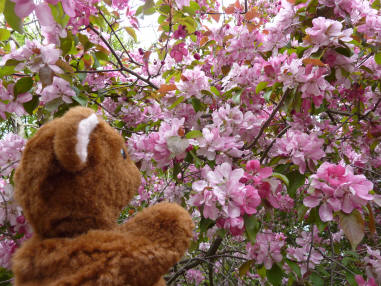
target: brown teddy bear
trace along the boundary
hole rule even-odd
[[[122,137],[90,109],[77,107],[70,110],[62,117],[43,126],[27,144],[20,164],[15,175],[15,197],[22,207],[26,216],[34,231],[33,237],[24,243],[13,257],[13,269],[15,276],[15,285],[31,286],[36,285],[143,285],[166,285],[162,276],[183,256],[189,244],[194,226],[188,213],[180,206],[170,203],[159,203],[142,211],[122,225],[117,225],[117,218],[122,208],[126,206],[136,192],[141,182],[140,173],[129,157]]]

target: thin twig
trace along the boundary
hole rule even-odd
[[[270,150],[274,144],[277,138],[279,138],[283,136],[291,126],[289,125],[287,126],[283,129],[279,133],[276,138],[274,138],[270,144],[266,149],[260,159],[260,163],[264,163],[263,162],[267,155]]]
[[[78,70],[74,72],[77,73],[100,73],[115,72],[119,72],[122,70],[120,69],[110,69],[108,70]]]
[[[209,261],[204,258],[208,257],[213,256],[217,251],[222,242],[223,238],[221,237],[217,237],[213,242],[206,254],[202,257],[193,258],[185,265],[167,280],[167,284],[169,285],[173,282],[186,271],[193,268],[197,266],[203,262]]]
[[[326,255],[319,249],[315,247],[313,248],[318,251],[323,257],[335,263],[340,266],[347,271],[353,274],[353,275],[357,275],[358,274],[352,271],[352,270],[348,268],[344,265],[336,260]]]
[[[314,231],[314,226],[312,226],[311,235],[311,244],[308,255],[307,260],[307,272],[309,272],[309,264],[312,252],[313,245]]]
[[[105,21],[110,28],[113,33],[120,44],[124,51],[127,55],[131,62],[139,66],[142,66],[142,64],[136,62],[131,56],[128,51],[125,47],[124,45],[117,34],[116,33],[114,29],[100,9],[98,9],[98,11]]]
[[[330,227],[330,223],[328,226],[328,231],[330,242],[331,250],[331,254],[333,258],[334,256],[334,249],[332,233]],[[331,276],[330,278],[331,280],[330,279],[330,284],[333,285],[333,279],[334,281],[333,276],[334,268],[334,264],[331,264],[330,267],[331,274],[329,275]]]
[[[248,149],[250,149],[254,147],[255,146],[265,130],[268,126],[278,111],[281,107],[284,101],[289,94],[291,90],[287,90],[282,96],[281,100],[279,102],[275,108],[272,112],[269,117],[262,126],[258,134],[254,140],[247,148]]]
[[[105,44],[113,55],[117,61],[119,65],[121,70],[126,72],[134,76],[140,80],[146,83],[153,88],[157,90],[159,89],[156,85],[132,70],[129,69],[125,67],[123,63],[115,51],[108,42],[101,34],[100,32],[95,29],[92,25],[89,25],[88,27],[97,34],[100,38]]]

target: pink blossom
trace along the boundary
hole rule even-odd
[[[24,111],[23,103],[30,101],[32,98],[32,94],[28,92],[22,94],[18,94],[16,98],[14,95],[14,84],[12,83],[13,84],[8,84],[7,88],[5,89],[4,85],[0,86],[0,100],[8,101],[8,103],[4,103],[0,101],[0,117],[4,118],[5,120],[6,116],[5,112],[10,113],[14,113],[20,116],[25,114],[25,109]],[[1,79],[0,81],[0,85],[2,83]]]
[[[238,235],[242,234],[243,228],[243,219],[242,215],[246,213],[251,215],[257,212],[256,208],[261,202],[258,192],[253,186],[244,186],[240,181],[244,173],[243,169],[232,169],[232,165],[226,162],[216,167],[214,171],[207,171],[204,175],[207,179],[197,181],[192,184],[192,189],[196,192],[190,199],[191,205],[203,207],[203,216],[214,220],[218,219],[219,226],[229,230],[234,235]]]
[[[203,137],[197,138],[199,149],[197,150],[197,154],[203,156],[207,157],[209,160],[213,160],[215,157],[217,152],[224,152],[234,157],[239,157],[242,155],[242,151],[238,150],[243,146],[243,141],[238,141],[240,137],[234,136],[221,136],[218,128],[210,129],[206,127],[202,131]]]
[[[53,80],[52,84],[42,89],[42,87],[38,88],[41,95],[40,100],[41,102],[46,103],[51,101],[57,98],[62,98],[63,101],[67,103],[71,103],[72,101],[71,97],[75,96],[75,92],[71,89],[70,83],[63,79],[59,77],[54,77]]]
[[[361,275],[355,275],[355,279],[358,284],[358,286],[378,286],[378,285],[373,277],[369,278],[366,282],[364,279]]]
[[[244,176],[243,179],[248,181],[251,183],[257,184],[261,182],[262,180],[267,178],[271,176],[272,174],[272,168],[270,167],[261,167],[260,164],[259,160],[251,160],[247,162],[246,167],[246,171]]]
[[[367,15],[366,19],[364,24],[358,26],[357,28],[358,32],[366,34],[369,37],[375,37],[376,41],[380,41],[381,33],[381,16],[379,15]]]
[[[190,0],[175,0],[176,4],[179,9],[181,9],[185,6],[189,6],[190,4]]]
[[[219,211],[216,205],[217,199],[217,198],[211,190],[207,187],[207,183],[204,181],[197,181],[192,184],[193,191],[194,189],[197,193],[190,200],[190,204],[196,206],[204,206],[203,209],[203,215],[205,218],[209,218],[214,220],[218,219]]]
[[[235,217],[237,218],[232,218],[222,219],[218,221],[217,220],[217,225],[220,225],[225,229],[229,230],[232,235],[234,236],[238,236],[243,234],[244,232],[244,219],[241,217]]]
[[[25,145],[26,140],[18,135],[11,133],[7,133],[0,141],[0,168],[2,171],[1,176],[8,176],[11,171],[17,167],[18,162],[21,158],[21,154]]]
[[[351,35],[353,31],[352,29],[347,29],[342,32],[342,27],[343,27],[341,23],[335,20],[327,19],[323,17],[319,17],[312,20],[313,28],[306,28],[307,39],[306,37],[306,42],[316,45],[321,46],[326,46],[330,44],[338,45],[340,40],[344,42],[348,42],[352,40]]]
[[[366,264],[366,272],[368,279],[369,277],[369,282],[373,279],[375,284],[376,282],[381,285],[381,258],[380,251],[379,249],[373,250],[371,247],[367,246],[367,255],[364,259],[364,263]]]
[[[208,79],[205,74],[200,68],[201,67],[197,66],[193,69],[187,69],[183,71],[181,81],[177,84],[176,85],[178,88],[186,98],[190,98],[190,97],[194,96],[200,99],[204,96],[201,93],[202,90],[209,90],[209,86]]]
[[[272,268],[273,263],[280,262],[283,258],[281,251],[285,244],[285,237],[283,233],[274,233],[270,230],[266,230],[257,234],[256,239],[256,243],[253,245],[250,243],[247,244],[246,249],[248,253],[248,258],[253,259],[255,264],[264,264],[265,268],[268,270]]]
[[[183,25],[179,25],[178,29],[173,33],[174,39],[185,38],[187,34],[186,27]]]
[[[25,18],[27,16],[31,13],[32,13],[35,8],[35,5],[33,0],[13,0],[11,1],[15,3],[15,12],[17,16],[21,18]]]
[[[182,61],[184,56],[186,56],[188,55],[188,51],[189,50],[185,49],[185,43],[182,42],[178,44],[174,46],[173,46],[170,52],[170,56],[175,59],[175,60],[177,63]]]
[[[324,258],[319,251],[314,248],[311,249],[311,232],[302,231],[301,236],[295,239],[298,247],[288,246],[287,251],[287,257],[292,260],[298,262],[300,266],[302,277],[307,271],[307,261],[309,261],[309,265],[310,269],[314,269],[316,265],[319,265]],[[314,234],[313,241],[315,245],[321,242],[321,238],[318,235],[319,232],[316,226],[314,226]],[[324,252],[324,249],[319,248],[320,251]]]
[[[41,4],[37,5],[35,10],[37,18],[42,26],[48,26],[55,25],[56,22],[55,21],[52,15],[51,10],[48,4],[46,3],[39,3]]]
[[[3,239],[1,240],[0,241],[0,266],[4,268],[9,269],[11,268],[11,259],[12,255],[15,251],[17,247],[17,245],[15,241],[7,239]]]
[[[340,210],[347,214],[351,213],[354,209],[359,208],[367,203],[367,201],[372,200],[373,196],[369,192],[373,189],[373,184],[363,175],[353,175],[353,169],[349,166],[336,165],[326,162],[324,162],[318,169],[316,174],[311,176],[311,186],[308,192],[310,196],[306,197],[303,202],[305,206],[313,208],[319,206],[319,214],[323,222],[324,221],[331,221],[333,218],[333,213]]]
[[[258,189],[257,191],[253,186],[249,185],[247,185],[245,191],[245,195],[243,208],[245,212],[246,213],[250,215],[255,213],[257,212],[256,207],[258,207],[261,202],[261,199],[258,193]]]
[[[221,165],[216,167],[214,171],[207,172],[207,179],[210,185],[212,186],[214,195],[217,197],[218,201],[221,205],[224,212],[228,217],[233,218],[240,216],[240,207],[243,203],[245,193],[244,192],[244,187],[239,181],[242,176],[244,172],[243,169],[232,169],[232,166],[228,163],[224,163]]]
[[[303,174],[306,170],[306,163],[309,165],[313,163],[317,164],[317,160],[318,160],[325,156],[325,154],[322,149],[324,141],[323,139],[319,139],[315,133],[309,134],[302,132],[298,130],[289,129],[285,136],[276,140],[276,142],[273,147],[271,153],[272,156],[277,156],[277,155],[290,157],[293,163],[299,166],[299,171]]]
[[[194,283],[196,286],[201,284],[205,279],[204,275],[203,274],[200,270],[194,269],[189,269],[191,270],[187,270],[186,274],[185,274],[187,279]]]

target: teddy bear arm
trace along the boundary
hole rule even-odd
[[[190,216],[187,211],[178,205],[173,203],[160,203],[153,206],[146,208],[124,224],[120,226],[120,230],[134,235],[138,237],[143,237],[162,248],[169,251],[173,251],[177,253],[180,259],[185,252],[189,245],[194,225]]]
[[[169,251],[157,245],[152,245],[150,243],[143,247],[138,247],[134,252],[127,252],[120,258],[120,271],[122,275],[126,277],[126,281],[128,281],[128,285],[135,286],[149,286],[147,285],[161,286],[166,285],[162,277],[162,276],[166,274],[170,269],[180,258],[179,254],[175,251]],[[134,238],[137,240],[140,238]]]

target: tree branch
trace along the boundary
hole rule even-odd
[[[254,140],[247,148],[248,149],[250,149],[254,147],[257,143],[265,130],[271,122],[274,117],[278,111],[281,107],[284,101],[289,94],[291,90],[287,90],[282,96],[281,100],[279,102],[275,108],[272,112],[269,117],[262,126],[258,134]]]
[[[205,258],[212,256],[216,253],[223,240],[223,238],[219,236],[213,242],[209,249],[203,257],[197,257],[192,259],[184,266],[173,275],[167,280],[167,284],[169,285],[173,282],[186,271],[195,267],[204,262]]]
[[[140,80],[146,83],[153,88],[157,90],[159,89],[156,85],[147,79],[143,77],[137,73],[125,67],[123,63],[115,51],[108,42],[101,34],[100,32],[95,29],[92,25],[89,25],[88,27],[97,34],[100,38],[106,45],[117,61],[120,67],[120,71],[124,71],[134,76]]]
[[[98,9],[98,11],[105,21],[110,28],[113,33],[120,44],[124,51],[127,55],[131,62],[139,66],[142,66],[142,64],[136,62],[131,56],[127,50],[112,26],[108,21],[100,9]]]

